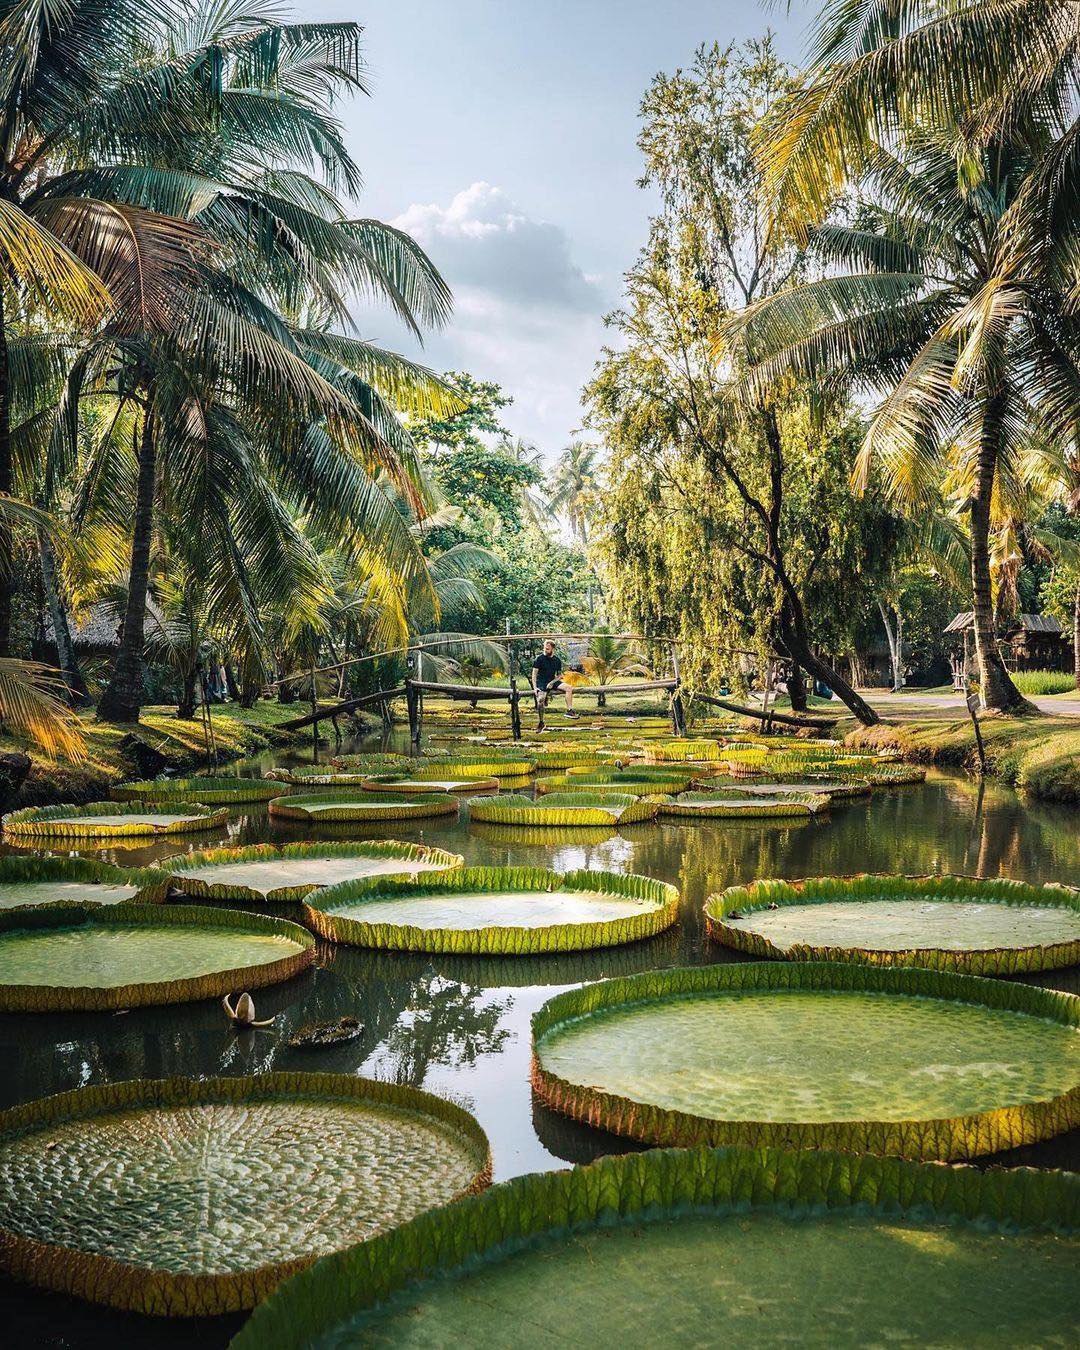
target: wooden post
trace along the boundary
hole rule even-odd
[[[767,662],[765,674],[763,697],[762,734],[771,734],[772,728],[772,719],[769,709],[771,688],[774,674],[774,660],[770,657]]]
[[[393,722],[389,698],[383,698],[380,703],[380,708],[382,723],[385,731],[392,730]]]
[[[418,700],[418,692],[415,687],[411,674],[407,674],[405,683],[406,687],[406,698],[411,742],[414,747],[418,745],[420,734]],[[414,664],[411,656],[408,663],[410,671]]]
[[[972,721],[975,734],[979,764],[979,770],[980,778],[984,777],[986,772],[986,760],[984,744],[977,714],[980,704],[980,696],[975,693],[969,693],[966,699],[966,704]]]
[[[519,694],[517,689],[515,651],[514,643],[510,639],[511,627],[509,617],[506,622],[507,648],[507,665],[510,690],[509,701],[512,736],[515,741],[521,740],[521,731],[519,705]]]

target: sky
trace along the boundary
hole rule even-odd
[[[362,24],[371,98],[357,97],[336,108],[366,181],[358,212],[403,226],[422,244],[454,290],[455,313],[446,329],[428,336],[421,350],[389,312],[366,310],[356,315],[361,334],[442,370],[457,369],[498,382],[514,401],[504,416],[509,429],[554,459],[582,425],[580,394],[605,341],[603,316],[618,304],[622,277],[645,239],[650,196],[635,185],[641,166],[635,142],[639,101],[654,73],[687,64],[699,43],[739,41],[774,28],[782,54],[796,61],[803,46],[808,9],[799,4],[762,6],[751,0],[480,0],[367,0],[360,8],[343,0],[311,0],[301,8],[306,20],[351,18]]]

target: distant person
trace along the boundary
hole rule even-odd
[[[578,716],[573,710],[573,688],[560,679],[563,667],[561,660],[555,653],[554,643],[549,639],[544,642],[542,652],[534,659],[531,675],[532,684],[539,708],[545,706],[549,694],[563,692],[566,702],[567,716],[572,717]]]

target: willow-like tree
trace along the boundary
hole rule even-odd
[[[658,188],[663,208],[651,225],[649,242],[627,278],[625,306],[610,319],[622,341],[606,352],[589,389],[592,423],[610,452],[611,492],[602,495],[609,583],[644,632],[679,632],[696,647],[753,645],[789,657],[795,668],[796,699],[803,671],[832,688],[861,721],[873,725],[878,715],[821,653],[806,602],[807,587],[845,551],[837,548],[845,516],[832,489],[839,459],[851,451],[845,415],[814,424],[806,386],[764,389],[751,401],[731,395],[746,359],[737,346],[722,365],[714,359],[716,335],[732,312],[784,286],[802,265],[797,249],[771,247],[751,141],[754,129],[791,83],[768,38],[738,49],[702,48],[689,69],[655,79],[643,102],[639,143],[645,158],[644,185]]]

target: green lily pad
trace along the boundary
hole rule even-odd
[[[228,811],[223,808],[213,809],[196,804],[144,802],[134,803],[97,802],[82,806],[71,804],[27,808],[2,816],[2,826],[4,833],[17,837],[62,838],[122,838],[127,836],[166,835],[220,827],[228,821]]]
[[[136,901],[148,903],[164,899],[168,880],[153,869],[127,869],[90,859],[10,855],[0,859],[0,911],[46,904],[107,905]]]
[[[296,924],[269,917],[197,906],[121,904],[104,907],[54,905],[0,913],[0,1011],[68,1011],[101,1010],[190,1001],[260,987],[290,978],[311,964],[315,948],[310,934]]]
[[[407,797],[403,794],[359,791],[347,792],[331,791],[315,795],[293,795],[275,798],[269,804],[270,817],[310,822],[401,820],[457,813],[458,804],[454,795],[427,793]]]
[[[846,1148],[921,1158],[969,1158],[1036,1141],[1080,1125],[1080,999],[1045,989],[917,969],[880,969],[857,965],[771,962],[668,971],[611,981],[557,996],[534,1017],[534,1086],[546,1102],[566,1114],[651,1143],[738,1143]]]
[[[459,1107],[424,1092],[346,1075],[269,1073],[252,1078],[139,1080],[82,1089],[0,1113],[0,1266],[21,1279],[120,1308],[179,1317],[249,1308],[281,1281],[322,1255],[397,1226],[425,1210],[482,1188],[491,1177],[488,1144],[476,1121]]]
[[[449,874],[404,879],[346,882],[309,897],[304,913],[315,932],[329,940],[367,947],[460,954],[528,955],[609,946],[652,936],[676,922],[679,896],[676,887],[638,875],[577,871],[563,875],[541,868],[465,868]]]
[[[308,843],[277,846],[266,844],[242,848],[209,850],[170,859],[161,864],[169,882],[187,895],[229,901],[285,903],[300,902],[313,890],[345,881],[376,876],[408,874],[459,867],[463,862],[461,855],[424,845],[392,841],[375,841],[351,844]]]
[[[413,795],[428,793],[446,793],[458,795],[471,793],[498,792],[501,782],[495,777],[482,778],[453,776],[447,767],[438,775],[434,774],[424,777],[411,774],[388,774],[369,777],[364,781],[364,790],[371,792],[386,792]]]
[[[661,799],[658,804],[658,814],[665,816],[716,818],[749,818],[794,817],[815,815],[828,808],[830,799],[826,794],[777,793],[771,796],[719,786],[714,789],[683,793],[677,797]]]
[[[916,966],[984,975],[1007,975],[1071,965],[1080,960],[1080,890],[1055,885],[1037,886],[1008,880],[955,877],[858,876],[819,878],[792,883],[764,880],[710,897],[705,908],[708,931],[716,940],[747,953],[771,959],[856,961],[868,964]]]
[[[287,791],[287,787],[266,778],[220,777],[198,777],[186,779],[158,779],[120,784],[112,789],[113,798],[119,801],[190,802],[208,805],[249,803],[268,800]]]
[[[470,799],[468,805],[471,821],[520,826],[558,826],[619,825],[654,819],[656,812],[656,804],[626,794],[594,792],[568,792],[547,794],[537,803],[524,796],[510,795]]]
[[[1080,1251],[1080,1180],[1071,1174],[1019,1170],[995,1173],[825,1152],[696,1148],[607,1157],[588,1167],[516,1178],[370,1241],[327,1257],[282,1286],[256,1311],[232,1342],[232,1350],[327,1350],[331,1347],[468,1345],[483,1350],[563,1345],[621,1346],[638,1350],[663,1344],[772,1346],[903,1345],[1051,1345],[1073,1339],[1080,1313],[1074,1272]]]

